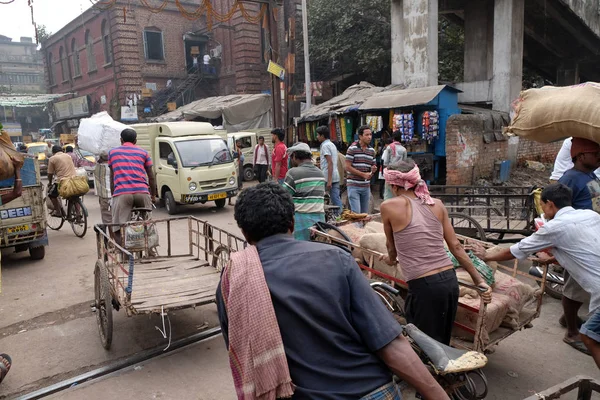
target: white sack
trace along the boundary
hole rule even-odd
[[[81,149],[85,150],[97,155],[104,151],[108,152],[112,149],[121,145],[120,140],[120,135],[122,131],[128,127],[128,126],[112,119],[107,112],[101,112],[93,115],[89,118],[81,119],[78,131],[78,144]]]

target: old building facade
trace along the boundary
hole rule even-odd
[[[238,10],[224,23],[212,19],[208,25],[206,13],[198,18],[188,15],[199,6],[183,2],[170,2],[159,12],[141,4],[119,0],[108,10],[89,9],[45,41],[42,48],[48,88],[50,93],[73,93],[73,97],[88,96],[90,112],[108,111],[114,118],[119,118],[122,107],[135,103],[142,117],[147,106],[157,107],[156,95],[166,91],[173,102],[173,94],[188,82],[190,87],[175,100],[188,102],[196,98],[237,93],[259,93],[271,90],[271,79],[267,71],[267,61],[269,30],[263,19],[258,22],[250,21]],[[234,5],[234,0],[213,1],[214,12],[224,16]],[[244,13],[248,16],[257,16],[261,5],[246,3]],[[155,94],[153,99],[141,98],[148,95],[150,89]],[[191,75],[200,75],[192,80]]]
[[[11,38],[0,35],[0,93],[44,93],[45,89],[43,60],[41,54],[37,51],[37,46],[30,37],[21,37],[19,41],[15,41]]]

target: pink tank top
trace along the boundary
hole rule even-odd
[[[411,221],[403,231],[394,232],[394,240],[399,262],[403,273],[404,278],[407,282],[417,278],[434,270],[453,265],[444,248],[443,226],[433,212],[430,206],[422,203],[420,199],[414,199],[404,196],[409,199],[412,210],[412,216]]]

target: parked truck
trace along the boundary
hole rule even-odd
[[[6,204],[0,205],[0,248],[14,248],[16,252],[29,251],[31,258],[35,260],[43,259],[45,255],[45,246],[49,245],[46,229],[46,218],[43,201],[43,187],[41,183],[39,163],[37,158],[33,156],[27,156],[21,171],[21,177],[23,185],[22,195]],[[0,182],[0,194],[4,194],[13,190],[14,177]]]
[[[131,126],[137,133],[137,144],[149,152],[152,158],[158,196],[165,206],[170,215],[177,213],[179,206],[214,201],[218,208],[224,207],[228,198],[236,196],[238,191],[236,166],[231,152],[227,145],[227,132],[220,130],[215,130],[211,124],[200,122],[168,122],[166,123],[153,123],[135,124]]]

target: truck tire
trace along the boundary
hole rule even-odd
[[[216,207],[220,209],[225,207],[227,199],[217,199],[219,200],[215,200]]]
[[[176,202],[171,191],[167,191],[164,196],[165,200],[165,207],[169,215],[173,215],[177,214],[178,210],[178,207]]]
[[[45,246],[40,246],[38,247],[31,247],[29,248],[30,258],[33,260],[40,260],[44,259],[45,255]]]
[[[244,167],[243,174],[244,181],[251,181],[255,179],[255,174],[252,166],[250,165]]]

